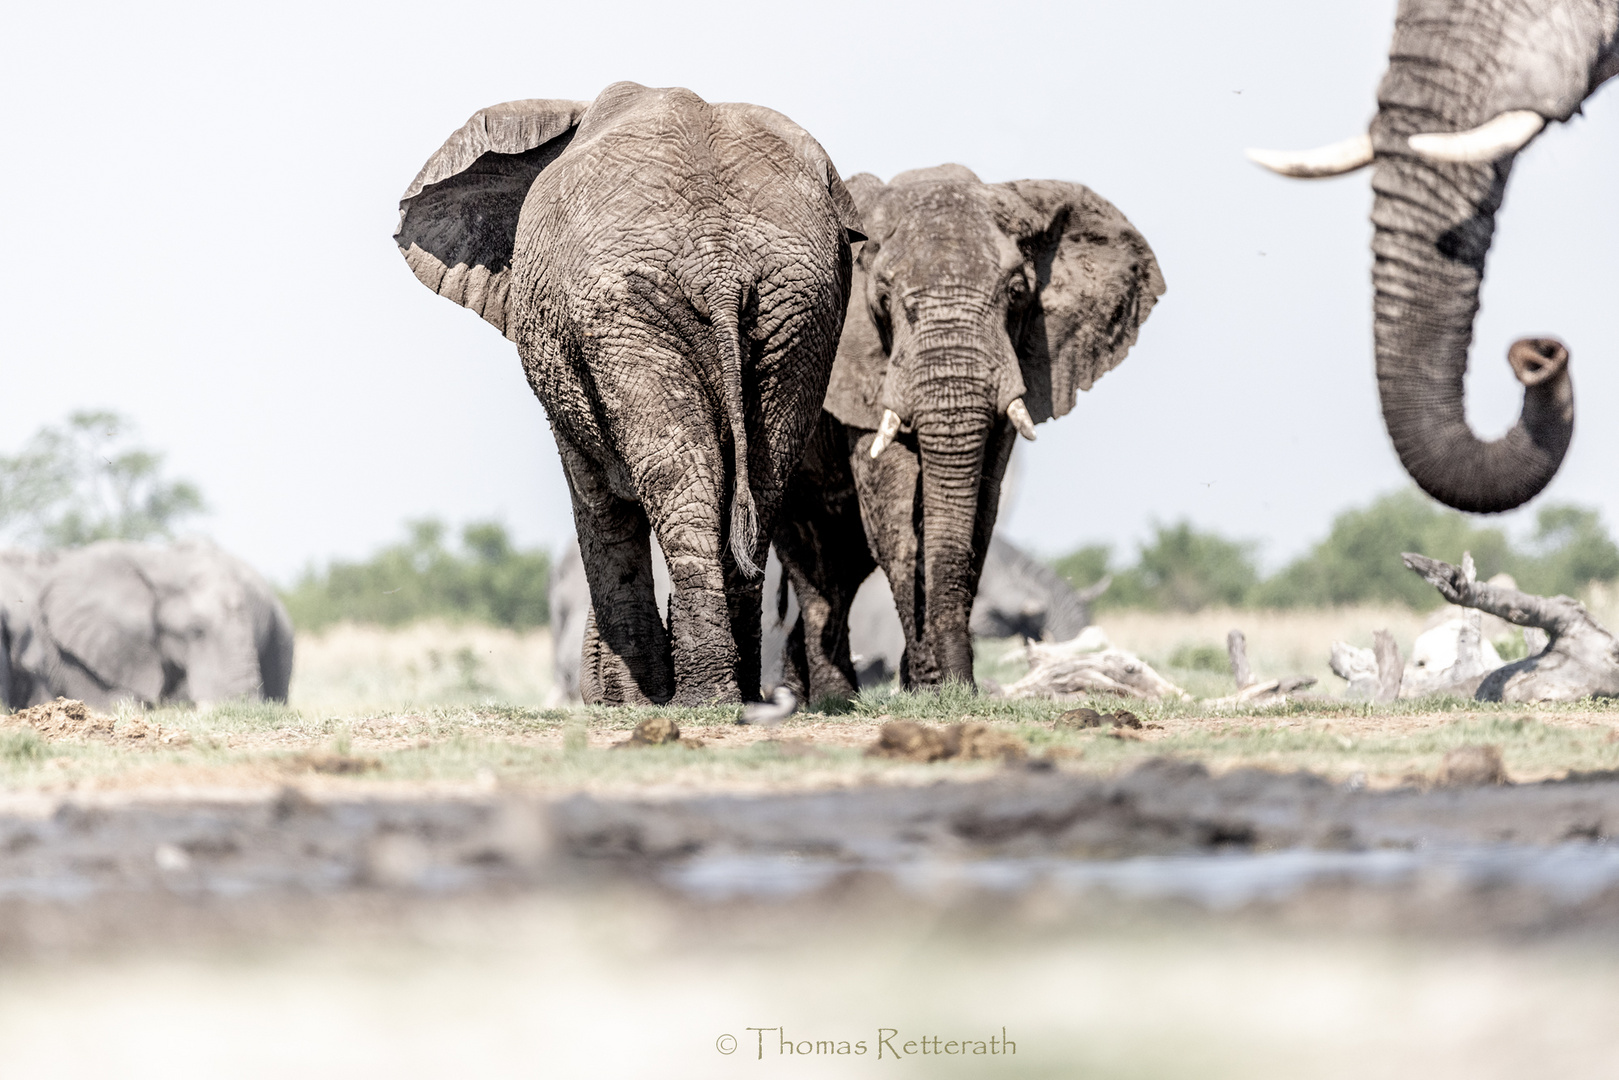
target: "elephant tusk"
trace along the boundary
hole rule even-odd
[[[870,457],[875,460],[888,445],[892,443],[900,428],[902,421],[898,414],[890,409],[885,409],[882,417],[877,435],[872,444],[870,451]]]
[[[1006,412],[1021,436],[1029,441],[1036,441],[1036,433],[1032,418],[1021,398],[1016,398],[1008,406]]]
[[[1466,131],[1451,133],[1424,133],[1410,136],[1408,143],[1412,150],[1429,161],[1449,163],[1488,163],[1519,151],[1545,127],[1546,120],[1533,110],[1515,110],[1501,113],[1484,124]]]
[[[1332,177],[1352,172],[1372,163],[1374,155],[1370,135],[1362,134],[1333,144],[1305,151],[1275,151],[1249,148],[1245,153],[1251,161],[1281,175],[1306,179]]]

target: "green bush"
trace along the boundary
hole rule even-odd
[[[1141,548],[1136,565],[1113,570],[1113,585],[1096,601],[1100,608],[1141,607],[1158,610],[1194,611],[1210,604],[1241,605],[1258,582],[1253,543],[1231,541],[1216,534],[1195,529],[1188,521],[1169,526],[1155,525],[1153,539]],[[1081,548],[1054,561],[1054,568],[1078,589],[1090,585],[1109,572],[1110,548],[1098,545]]]
[[[1595,510],[1568,505],[1548,505],[1539,510],[1533,534],[1517,547],[1502,530],[1443,507],[1413,489],[1382,496],[1368,506],[1338,514],[1324,540],[1263,582],[1254,567],[1253,546],[1194,529],[1188,522],[1156,528],[1154,539],[1142,548],[1135,566],[1111,568],[1115,582],[1097,606],[1189,611],[1211,604],[1273,608],[1317,607],[1370,602],[1400,603],[1417,610],[1430,610],[1443,602],[1436,590],[1403,566],[1401,552],[1417,552],[1458,564],[1470,550],[1481,578],[1509,572],[1524,590],[1542,595],[1577,595],[1592,582],[1619,580],[1619,551]],[[1086,546],[1054,561],[1053,566],[1078,588],[1088,585],[1110,571],[1111,552],[1106,546]]]
[[[1315,607],[1361,602],[1396,602],[1418,610],[1429,610],[1443,603],[1436,590],[1403,565],[1401,552],[1415,552],[1458,564],[1465,551],[1471,551],[1481,579],[1514,569],[1516,554],[1504,533],[1498,528],[1478,526],[1475,519],[1441,507],[1413,489],[1378,498],[1369,507],[1342,512],[1333,522],[1327,538],[1265,582],[1253,598],[1258,606],[1278,608]]]
[[[383,549],[365,563],[333,562],[323,572],[310,568],[283,597],[296,628],[310,632],[343,620],[397,626],[431,616],[479,622],[516,629],[528,629],[548,623],[550,559],[544,550],[517,551],[503,526],[490,522],[469,524],[461,530],[461,551],[452,551],[445,546],[445,525],[435,519],[407,522],[408,539]]]

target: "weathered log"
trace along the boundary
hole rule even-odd
[[[1246,653],[1245,635],[1239,629],[1233,629],[1228,634],[1228,655],[1233,675],[1239,692],[1255,682],[1250,669]]]
[[[1400,694],[1403,677],[1403,663],[1398,645],[1389,631],[1385,629],[1374,632],[1374,651],[1378,684],[1372,700],[1385,704],[1395,701]]]
[[[1380,659],[1373,650],[1356,647],[1342,641],[1333,641],[1329,656],[1329,666],[1334,673],[1349,683],[1345,696],[1351,700],[1378,700],[1382,692]]]
[[[1189,697],[1184,690],[1167,681],[1137,656],[1119,649],[1108,648],[1100,651],[1081,651],[1082,639],[1052,645],[1030,642],[1026,647],[1031,670],[1024,678],[1004,689],[1006,698],[1063,698],[1083,694],[1111,694],[1149,699],[1185,699]]]
[[[1543,651],[1489,672],[1482,679],[1474,696],[1479,700],[1517,702],[1571,701],[1590,696],[1619,696],[1619,643],[1577,600],[1564,596],[1546,598],[1470,579],[1463,568],[1414,553],[1403,554],[1405,565],[1433,585],[1449,602],[1498,616],[1514,624],[1546,631],[1548,643]]]

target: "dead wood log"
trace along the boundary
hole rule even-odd
[[[1385,629],[1374,632],[1374,653],[1376,664],[1377,686],[1372,700],[1384,704],[1392,702],[1399,698],[1403,676],[1403,662],[1398,645],[1389,631]]]
[[[1577,600],[1564,596],[1544,598],[1514,589],[1475,581],[1463,568],[1411,552],[1402,555],[1405,565],[1433,585],[1449,602],[1498,616],[1516,625],[1541,629],[1549,636],[1545,650],[1485,674],[1474,695],[1478,700],[1517,702],[1571,701],[1590,696],[1619,696],[1619,643]]]
[[[1255,682],[1250,669],[1246,653],[1245,635],[1239,629],[1233,629],[1228,634],[1228,656],[1235,681],[1239,692]]]
[[[1334,673],[1349,683],[1345,696],[1350,700],[1376,700],[1381,691],[1379,659],[1373,650],[1356,647],[1342,641],[1333,641],[1329,656],[1329,666]]]
[[[1169,682],[1138,657],[1122,650],[1110,648],[1099,651],[1079,651],[1077,638],[1074,642],[1051,644],[1029,643],[1026,648],[1031,670],[1024,678],[1004,689],[1006,698],[1063,698],[1083,694],[1110,694],[1148,699],[1184,699],[1188,697],[1185,691]]]

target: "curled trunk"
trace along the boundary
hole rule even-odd
[[[1379,387],[1386,426],[1404,467],[1424,491],[1456,509],[1483,513],[1510,510],[1536,495],[1555,476],[1572,435],[1573,408],[1566,349],[1547,338],[1514,344],[1510,357],[1516,375],[1526,388],[1523,411],[1516,425],[1502,438],[1486,443],[1475,436],[1466,421],[1463,384],[1484,267],[1512,161],[1481,165],[1426,163],[1404,148],[1405,137],[1432,119],[1419,114],[1385,110],[1374,129],[1380,157],[1374,184],[1374,326]]]

